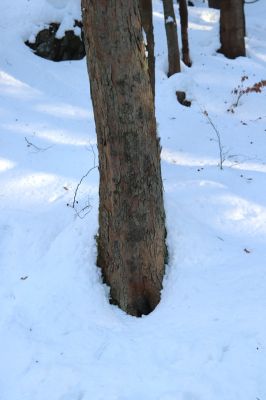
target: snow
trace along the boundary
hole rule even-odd
[[[76,209],[80,211],[89,204],[89,213],[81,212],[82,220],[70,206],[78,182],[94,164],[94,153],[97,154],[95,129],[85,60],[56,63],[36,57],[22,41],[35,36],[40,28],[54,21],[62,23],[61,32],[72,27],[74,20],[80,17],[79,0],[16,0],[16,7],[7,0],[0,0],[0,149],[0,268],[1,272],[0,289],[1,304],[0,323],[0,400],[212,400],[263,400],[266,395],[265,369],[266,365],[265,343],[266,333],[265,311],[266,179],[266,91],[244,95],[232,114],[226,111],[236,101],[232,90],[240,84],[242,75],[248,76],[245,87],[266,78],[265,4],[263,0],[246,6],[248,57],[229,60],[216,53],[219,43],[219,14],[200,0],[189,11],[189,36],[193,65],[190,69],[182,64],[182,73],[167,78],[167,53],[162,3],[154,0],[154,20],[156,40],[156,113],[162,148],[162,165],[170,258],[164,282],[161,302],[151,315],[138,319],[129,316],[108,303],[108,290],[101,282],[100,274],[95,265],[98,197],[98,174],[95,168],[82,182],[77,197]],[[176,102],[175,90],[185,90],[192,105],[189,109]],[[219,151],[216,134],[206,115],[205,110],[221,136],[224,170],[219,169]]]
[[[173,17],[169,16],[168,15],[165,21],[166,24],[173,23],[174,23],[174,21]]]

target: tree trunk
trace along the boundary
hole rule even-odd
[[[219,51],[229,58],[233,59],[239,56],[246,56],[245,47],[245,43],[244,39],[245,31],[244,5],[243,0],[221,0],[220,25],[220,35],[221,47]]]
[[[152,6],[152,0],[140,0],[140,4],[141,18],[143,28],[146,35],[147,42],[148,62],[149,72],[153,95],[155,96],[155,67],[154,44],[154,34],[153,29]]]
[[[245,0],[242,0],[243,5],[242,9],[242,13],[243,25],[244,25],[243,27],[244,35],[245,38],[246,34],[246,26],[245,11]]]
[[[220,9],[221,2],[224,0],[208,0],[208,4],[210,8],[219,9]]]
[[[181,71],[180,64],[179,48],[178,41],[177,28],[174,10],[173,4],[173,0],[163,0],[164,15],[165,21],[165,26],[167,39],[168,55],[168,78],[172,75]]]
[[[163,204],[162,183],[160,165],[160,147],[156,132],[156,124],[153,97],[150,82],[144,44],[142,34],[138,0],[127,2],[123,0],[82,0],[85,43],[98,144],[100,181],[99,196],[99,227],[97,264],[102,270],[104,280],[110,287],[111,301],[129,314],[137,316],[150,313],[156,306],[160,300],[166,253],[165,238],[165,216]]]
[[[189,51],[188,30],[188,14],[187,1],[185,0],[179,0],[179,9],[181,28],[182,48],[182,59],[185,64],[189,67],[191,67],[192,63],[190,57]]]

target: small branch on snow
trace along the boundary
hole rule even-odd
[[[209,115],[209,114],[205,109],[204,111],[198,102],[197,102],[203,115],[208,119],[208,121],[212,127],[215,132],[217,139],[219,151],[219,161],[218,165],[221,170],[223,170],[223,164],[226,158],[226,153],[224,152],[224,148],[221,141],[221,137],[220,133]]]
[[[93,167],[90,168],[81,178],[79,182],[76,187],[74,194],[73,200],[71,204],[68,203],[67,205],[74,209],[76,213],[77,216],[82,219],[88,214],[91,209],[91,206],[89,202],[86,205],[86,206],[79,210],[77,208],[78,201],[77,198],[78,192],[81,185],[83,181],[94,169],[98,168],[98,165],[96,165],[96,157],[94,149],[92,145],[90,145],[93,156],[94,161],[93,162]]]
[[[266,80],[262,80],[255,83],[251,86],[248,86],[244,87],[244,82],[250,78],[246,75],[241,76],[241,81],[240,83],[236,88],[232,90],[232,94],[236,95],[236,98],[235,102],[231,105],[227,111],[231,113],[234,113],[236,108],[238,107],[240,100],[243,96],[248,94],[251,93],[261,93],[264,87],[266,87]]]
[[[45,148],[42,148],[37,146],[31,142],[29,141],[27,137],[24,137],[25,140],[27,144],[27,147],[31,147],[37,151],[35,152],[43,152],[51,148],[53,146],[49,146]]]
[[[85,175],[83,175],[78,184],[76,187],[73,200],[71,207],[74,209],[75,209],[75,204],[78,204],[78,201],[76,199],[79,188],[82,183],[83,180],[89,175],[91,171],[98,167],[99,166],[94,166],[88,170]]]
[[[219,157],[220,159],[219,166],[222,171],[223,168],[223,164],[225,160],[225,156],[223,151],[223,147],[221,142],[221,138],[220,134],[218,130],[211,119],[207,111],[205,110],[203,113],[206,117],[213,128],[216,134],[218,143],[219,151]]]
[[[266,115],[262,116],[261,116],[255,119],[248,120],[250,121],[248,122],[255,122],[262,119],[266,118]]]

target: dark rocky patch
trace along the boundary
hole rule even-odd
[[[65,32],[65,36],[60,39],[56,38],[56,34],[59,28],[60,24],[56,23],[51,23],[48,28],[42,30],[37,34],[35,42],[33,44],[26,40],[25,44],[33,50],[35,54],[41,57],[49,60],[56,61],[79,60],[85,57],[85,49],[84,45],[83,36],[82,23],[78,21],[75,21],[74,27],[79,26],[82,32],[81,37],[75,35],[74,30],[69,30]]]
[[[186,93],[183,91],[176,91],[176,96],[179,103],[184,106],[189,107],[191,106],[191,101],[187,100],[186,97]]]

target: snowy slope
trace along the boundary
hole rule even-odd
[[[0,0],[0,164],[0,308],[0,400],[228,400],[263,400],[266,395],[265,371],[266,367],[266,281],[265,258],[266,235],[266,92],[244,95],[234,113],[226,112],[235,101],[232,90],[239,85],[243,75],[248,75],[247,86],[266,78],[265,0],[246,6],[247,24],[247,57],[231,61],[216,53],[218,46],[219,15],[200,0],[196,1],[197,7],[189,8],[189,33],[193,66],[190,70],[184,66],[180,74],[167,79],[167,58],[162,7],[160,0],[154,0],[157,68],[156,103],[158,129],[162,145],[162,161],[170,258],[160,304],[151,315],[138,319],[125,315],[122,311],[108,303],[108,290],[101,283],[100,274],[95,265],[96,250],[94,236],[97,232],[98,176],[96,168],[83,180],[77,195],[77,211],[90,204],[90,212],[81,220],[70,206],[76,186],[84,174],[94,166],[94,153],[97,157],[95,130],[85,61],[55,63],[36,57],[22,41],[31,38],[47,23],[57,21],[62,23],[62,31],[68,28],[79,15],[79,0],[17,0],[15,5],[7,0]],[[185,108],[176,101],[175,90],[185,90],[192,103],[191,108]],[[222,170],[218,169],[219,151],[216,133],[206,115],[205,110],[220,135],[224,161]]]

